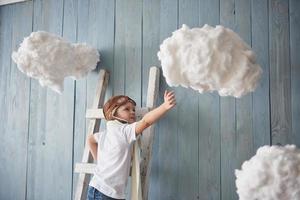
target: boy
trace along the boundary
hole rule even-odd
[[[103,108],[104,115],[107,122],[106,130],[89,136],[87,139],[87,143],[89,147],[94,160],[97,160],[97,164],[94,175],[89,185],[87,198],[90,200],[95,199],[106,200],[125,199],[125,190],[129,174],[131,158],[131,145],[142,132],[158,120],[168,111],[176,105],[176,101],[174,92],[165,91],[164,96],[164,103],[146,114],[140,121],[136,122],[135,110],[136,102],[127,96],[121,95],[113,97],[106,102]]]

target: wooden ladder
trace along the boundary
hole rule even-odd
[[[133,152],[134,150],[131,172],[132,185],[131,188],[131,200],[148,200],[148,189],[151,166],[150,164],[153,140],[154,136],[154,126],[148,127],[133,145]],[[88,129],[88,135],[93,134],[99,130],[101,119],[104,119],[102,108],[104,101],[105,94],[108,83],[109,76],[108,72],[104,70],[100,70],[99,79],[95,97],[93,102],[92,109],[88,109],[86,112],[86,118],[90,118]],[[79,174],[75,195],[75,200],[82,200],[86,199],[87,190],[91,173],[93,175],[96,164],[92,163],[92,157],[87,145],[85,145],[81,163],[76,163],[74,172]],[[141,119],[147,112],[155,107],[155,103],[158,96],[159,84],[159,69],[155,66],[150,68],[149,76],[146,107],[136,108],[136,115],[137,119]]]

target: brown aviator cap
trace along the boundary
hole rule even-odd
[[[111,98],[105,103],[103,107],[103,111],[105,118],[107,121],[112,120],[114,120],[114,118],[113,116],[116,110],[121,106],[127,103],[128,102],[132,103],[135,107],[136,106],[136,102],[127,96],[123,95],[119,95]]]

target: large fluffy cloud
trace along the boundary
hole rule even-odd
[[[236,170],[236,182],[237,190],[240,200],[300,200],[300,150],[294,145],[287,145],[285,146],[264,146],[258,149],[256,155],[249,160],[243,163],[241,170]]]
[[[235,33],[231,30],[222,26],[212,27],[206,24],[201,28],[195,28],[191,29],[184,24],[182,28],[173,32],[171,37],[165,39],[161,45],[158,54],[166,81],[171,86],[176,86],[180,85],[184,87],[190,87],[200,92],[213,91],[217,90],[220,96],[229,96],[240,97],[249,92],[253,91],[256,87],[262,71],[260,67],[256,62],[255,54],[247,44]]]
[[[69,76],[75,79],[81,78],[87,75],[89,71],[94,70],[99,60],[99,54],[97,50],[81,43],[73,44],[66,41],[62,38],[56,35],[42,31],[40,31],[31,33],[29,37],[24,38],[17,52],[12,52],[12,58],[17,65],[20,71],[33,78],[39,79],[39,83],[43,86],[47,86],[60,94],[63,90],[63,86],[64,78]]]

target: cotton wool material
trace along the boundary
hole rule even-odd
[[[83,43],[77,43],[73,44],[66,41],[62,38],[56,35],[43,31],[38,31],[36,32],[32,32],[29,37],[25,37],[17,52],[12,52],[12,58],[20,71],[31,77],[39,80],[40,85],[46,86],[59,93],[63,93],[63,88],[64,78],[69,76],[74,79],[78,79],[87,75],[91,70],[95,69],[100,56],[97,50]]]
[[[264,146],[259,148],[256,154],[250,160],[246,161],[242,164],[241,170],[235,170],[237,191],[240,200],[300,200],[300,150],[294,145],[287,145],[285,146]]]
[[[206,24],[201,28],[190,28],[183,24],[182,28],[173,32],[171,37],[165,39],[161,45],[158,53],[158,57],[161,63],[163,74],[169,86],[178,86],[189,87],[202,93],[207,92],[218,91],[220,96],[233,96],[238,98],[249,92],[254,91],[260,78],[262,71],[261,67],[256,62],[256,57],[254,53],[251,49],[236,33],[229,29],[219,25],[214,28]]]

